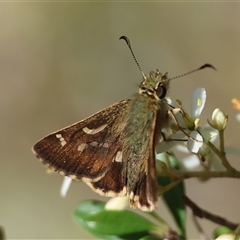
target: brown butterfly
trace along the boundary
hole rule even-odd
[[[39,141],[33,146],[32,150],[40,160],[44,164],[55,171],[75,179],[82,179],[94,191],[102,195],[110,197],[128,195],[130,199],[130,206],[139,208],[144,211],[151,211],[157,207],[158,195],[158,188],[156,176],[155,157],[155,145],[162,141],[163,137],[163,132],[167,132],[170,127],[171,120],[168,112],[170,108],[165,97],[169,88],[169,79],[166,72],[164,75],[158,71],[152,72],[147,76],[142,72],[143,78],[138,91],[131,99],[118,102],[79,122],[50,134]],[[130,43],[127,37],[123,36],[119,39],[125,39],[132,53]],[[209,67],[208,63],[197,70]],[[133,53],[132,54],[138,65]]]

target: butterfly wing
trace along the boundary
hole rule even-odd
[[[144,211],[150,211],[154,210],[157,206],[158,202],[157,179],[156,173],[155,158],[155,153],[152,148],[153,144],[151,147],[150,145],[150,152],[148,160],[148,166],[147,171],[142,177],[142,179],[140,179],[140,183],[142,183],[138,185],[136,192],[137,191],[139,195],[139,198],[138,207]]]
[[[124,127],[124,124],[118,128],[114,128],[116,122],[129,104],[129,100],[123,100],[123,101],[116,103],[81,121],[72,125],[50,134],[39,141],[34,145],[32,149],[41,162],[48,166],[50,169],[75,179],[81,179],[89,185],[94,190],[102,195],[113,196],[126,194],[125,182],[121,175],[123,166],[121,161],[117,161],[122,146],[120,139],[120,134]]]
[[[143,171],[139,171],[139,175],[136,182],[135,187],[131,189],[130,198],[130,205],[133,207],[137,207],[144,211],[150,211],[154,210],[157,206],[158,201],[157,188],[156,172],[155,159],[155,131],[157,115],[155,111],[150,119],[151,119],[145,127],[145,131],[149,133],[149,137],[146,141],[146,150],[145,154],[142,154],[143,159],[142,160],[142,165]]]

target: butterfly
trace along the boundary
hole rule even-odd
[[[155,162],[155,146],[163,141],[163,133],[166,133],[170,129],[171,121],[169,113],[170,108],[165,97],[168,91],[170,79],[166,72],[164,75],[157,70],[152,72],[147,76],[142,71],[143,79],[140,84],[138,92],[134,94],[132,98],[115,103],[104,109],[81,121],[50,134],[39,141],[33,146],[32,150],[39,160],[49,168],[63,175],[68,176],[74,179],[81,179],[94,191],[101,195],[110,197],[121,196],[129,196],[130,206],[134,208],[138,208],[144,211],[152,211],[157,207],[158,197],[158,191],[157,176]],[[129,39],[123,35],[120,39],[125,39],[132,53]],[[132,54],[137,64],[138,64],[133,53]],[[206,68],[207,64],[200,68]]]

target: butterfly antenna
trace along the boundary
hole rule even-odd
[[[134,54],[131,46],[130,41],[126,36],[122,36],[118,39],[122,39],[125,40],[126,43],[130,50],[132,56],[140,71],[144,78],[145,79],[147,79],[146,75],[144,74],[136,58]]]
[[[186,73],[176,76],[177,77],[170,78],[170,80],[176,79],[190,74],[203,69],[207,68],[211,68],[215,70],[216,72],[216,69],[213,65],[209,64],[205,64],[200,67],[196,69]]]

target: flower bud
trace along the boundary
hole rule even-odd
[[[210,123],[208,120],[209,125],[214,128],[218,130],[219,131],[221,131],[225,129],[227,124],[228,119],[228,115],[226,114],[218,108],[216,109],[215,109],[212,115],[212,121],[214,122]]]
[[[120,211],[126,209],[129,205],[129,197],[124,196],[122,197],[116,197],[112,198],[106,203],[105,208],[107,210],[115,210]]]

